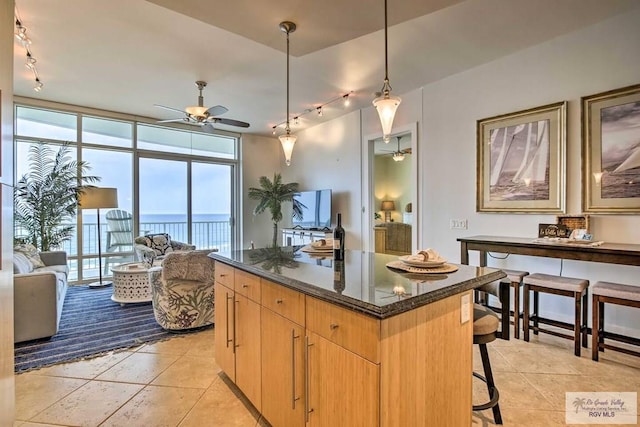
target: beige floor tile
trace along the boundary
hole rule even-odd
[[[156,353],[180,355],[186,354],[190,349],[190,345],[192,338],[190,340],[190,335],[183,335],[177,334],[165,340],[141,346],[138,350],[138,352],[145,353]]]
[[[199,388],[203,389],[208,388],[216,377],[220,369],[215,360],[211,357],[181,356],[179,359],[158,376],[151,384],[156,385],[193,388]]]
[[[76,378],[93,379],[132,354],[132,352],[126,351],[121,352],[115,352],[102,356],[70,363],[63,363],[38,370],[39,374],[44,375]]]
[[[517,369],[511,365],[497,349],[491,346],[492,343],[487,346],[488,348],[489,358],[491,366],[493,372],[517,372]],[[479,346],[474,344],[473,349],[473,370],[478,373],[483,374],[483,369],[482,360],[480,354]]]
[[[220,378],[216,376],[215,380],[189,413],[180,425],[180,427],[223,426],[227,427],[253,427],[259,424],[246,407]]]
[[[190,347],[186,354],[192,356],[215,357],[214,348],[214,330],[215,329],[211,328],[196,334],[193,334],[188,337]]]
[[[538,390],[531,386],[521,373],[497,372],[494,375],[494,380],[499,392],[499,403],[502,408],[518,408],[536,410],[553,410],[554,408],[544,396]],[[473,401],[475,405],[489,401],[489,397],[486,384],[478,379],[474,378],[473,385]]]
[[[504,427],[541,427],[564,426],[564,412],[543,410],[538,410],[517,408],[501,408]],[[489,421],[488,425],[493,425],[493,417],[491,411],[483,411],[482,416]]]
[[[134,353],[97,377],[98,380],[123,382],[132,383],[147,384],[152,381],[178,359],[181,356],[169,354],[147,353]]]
[[[37,374],[38,370],[26,373],[15,376],[16,404],[16,419],[26,421],[30,419],[60,399],[66,396],[87,383],[87,381],[82,379],[62,378],[46,376]]]
[[[521,346],[499,347],[495,347],[496,352],[502,355],[509,364],[515,368],[517,372],[528,373],[569,374],[577,374],[580,372],[574,368],[571,363],[567,363],[570,358],[575,357],[572,351],[552,346],[547,346],[536,343],[524,343],[529,345]]]
[[[16,422],[13,427],[62,427],[58,424],[45,424],[41,423],[25,422]]]
[[[168,387],[147,386],[104,422],[100,427],[133,426],[176,427],[204,393],[204,389],[196,389]]]
[[[68,395],[34,417],[32,421],[44,423],[79,426],[97,426],[111,415],[144,387],[140,385],[99,381],[91,381]]]

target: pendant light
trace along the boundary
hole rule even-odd
[[[291,134],[289,118],[289,34],[296,30],[296,24],[289,21],[284,21],[279,24],[279,29],[286,34],[287,47],[286,78],[286,119],[285,134],[278,136],[283,148],[287,167],[291,164],[291,157],[294,146],[298,136]]]
[[[403,152],[400,149],[400,137],[397,137],[397,142],[398,144],[397,151],[393,153],[393,160],[397,162],[403,161],[405,157]]]
[[[383,131],[383,139],[385,143],[388,143],[390,139],[390,135],[395,114],[398,107],[401,102],[401,97],[389,96],[392,89],[389,83],[388,72],[388,60],[387,33],[388,29],[387,18],[387,0],[384,0],[384,16],[385,54],[385,76],[383,85],[381,91],[381,96],[373,100],[373,103],[379,115]]]

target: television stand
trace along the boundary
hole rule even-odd
[[[292,246],[305,245],[321,239],[326,239],[331,237],[331,230],[327,228],[323,229],[288,228],[282,229],[283,245],[288,246]]]

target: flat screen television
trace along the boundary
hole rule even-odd
[[[323,189],[325,190],[302,191],[294,195],[294,199],[299,201],[304,207],[302,208],[303,218],[298,218],[292,217],[292,223],[295,228],[314,229],[331,229],[332,208],[331,203],[332,193],[330,189]]]

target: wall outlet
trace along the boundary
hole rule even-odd
[[[450,219],[450,229],[465,229],[465,231],[468,227],[468,221],[465,219]]]

